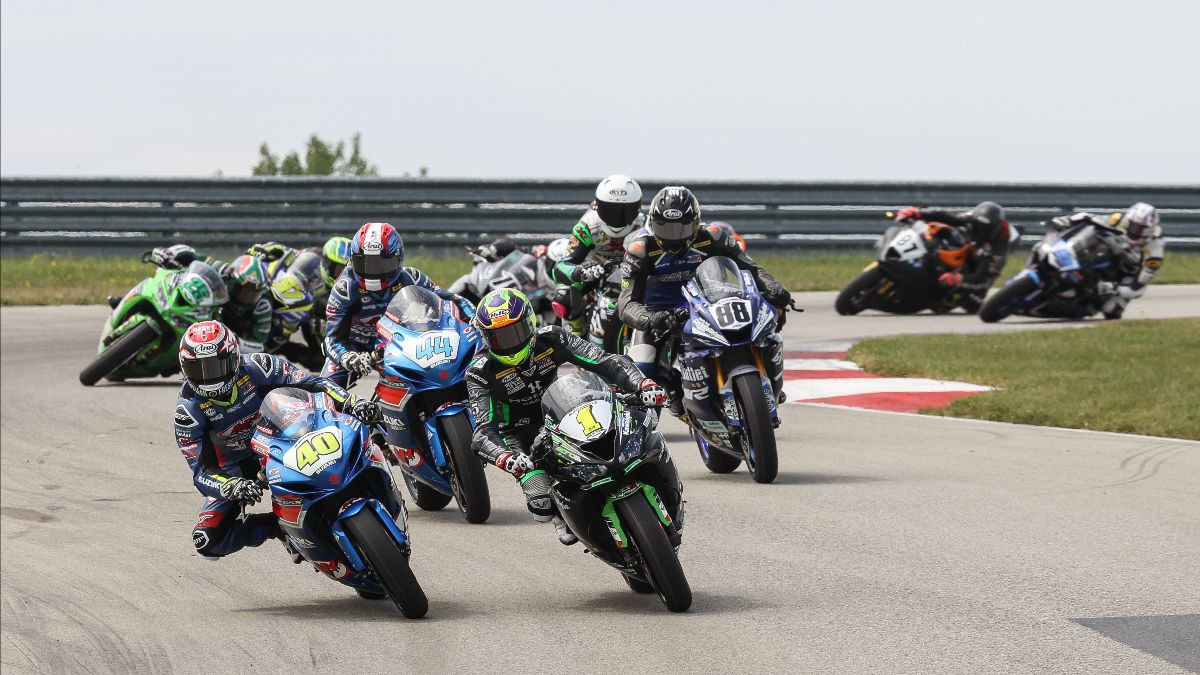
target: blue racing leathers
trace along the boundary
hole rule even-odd
[[[276,535],[278,528],[274,514],[269,513],[241,517],[241,504],[221,497],[221,485],[234,478],[256,478],[261,466],[259,458],[249,446],[263,397],[273,389],[287,386],[328,394],[339,411],[353,403],[353,397],[342,387],[307,372],[280,357],[263,353],[241,355],[239,372],[228,404],[210,400],[198,394],[185,382],[180,391],[174,418],[177,444],[192,470],[194,485],[206,498],[192,535],[198,553],[207,556],[224,556],[246,546],[257,546]]]
[[[327,359],[321,375],[343,386],[347,386],[350,378],[342,363],[343,357],[350,352],[373,351],[377,342],[376,323],[397,291],[406,286],[415,285],[429,289],[444,299],[453,301],[466,319],[474,317],[474,309],[470,302],[458,295],[442,289],[431,281],[425,274],[413,267],[405,267],[392,285],[380,291],[369,291],[351,267],[346,267],[330,292],[326,310],[326,330],[324,349]]]

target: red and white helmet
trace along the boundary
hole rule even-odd
[[[181,340],[179,351],[179,360],[182,371],[190,387],[205,398],[220,400],[227,399],[238,376],[240,356],[238,338],[222,322],[210,320],[192,324]]]
[[[402,240],[391,223],[365,223],[351,240],[350,253],[351,268],[365,289],[372,291],[379,291],[394,285],[401,275],[404,258],[404,250]]]

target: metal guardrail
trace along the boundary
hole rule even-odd
[[[265,237],[304,246],[319,243],[329,236],[350,234],[365,222],[383,220],[396,225],[409,246],[454,246],[476,243],[501,235],[544,240],[567,233],[590,199],[595,182],[276,177],[272,178],[0,178],[0,241],[5,251],[81,249],[132,250],[180,240],[207,247],[240,247]],[[961,208],[989,199],[1005,205],[1011,221],[1022,226],[1030,239],[1042,233],[1039,221],[1078,210],[1117,210],[1139,200],[1151,202],[1162,210],[1164,227],[1172,247],[1200,248],[1200,185],[1087,185],[992,183],[743,182],[687,182],[701,200],[706,220],[728,220],[747,238],[766,240],[753,245],[791,248],[856,247],[871,243],[886,227],[882,212],[909,204]],[[662,181],[642,182],[647,198],[666,183]]]

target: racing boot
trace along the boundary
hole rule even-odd
[[[107,302],[111,309],[115,310],[123,299],[119,296],[108,295],[107,298]]]
[[[567,526],[560,516],[554,516],[551,521],[555,528],[560,543],[567,545],[575,544],[578,540],[576,536]]]

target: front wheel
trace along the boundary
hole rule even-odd
[[[1038,284],[1029,276],[1011,281],[993,294],[984,302],[979,311],[979,316],[982,321],[990,323],[999,321],[1011,314],[1013,306],[1016,301],[1034,291],[1038,288]]]
[[[691,606],[692,593],[676,552],[670,542],[657,516],[646,499],[639,494],[616,502],[616,509],[647,569],[653,585],[664,605],[672,612],[684,612]],[[631,582],[630,587],[637,591],[636,587]]]
[[[646,582],[625,574],[622,574],[623,578],[630,589],[639,594],[645,594],[654,593],[655,589],[653,585]]]
[[[835,301],[835,309],[839,315],[854,315],[867,308],[868,295],[873,293],[886,278],[881,269],[877,266],[862,272],[845,287],[838,295]]]
[[[92,386],[118,369],[143,349],[154,342],[158,338],[158,334],[150,324],[144,321],[125,334],[120,336],[106,347],[91,364],[82,370],[79,376],[80,383],[85,386]]]
[[[365,508],[346,519],[345,524],[350,538],[388,594],[405,617],[414,619],[423,617],[428,611],[428,601],[409,565],[409,559],[399,548],[373,510]]]
[[[471,450],[472,432],[470,422],[465,412],[461,412],[453,416],[440,420],[442,437],[447,448],[453,470],[452,485],[459,508],[469,523],[482,523],[488,520],[491,510],[490,495],[483,465],[480,460]]]
[[[778,470],[778,459],[776,438],[762,384],[761,374],[756,371],[743,373],[734,377],[733,390],[741,421],[744,441],[748,443],[746,460],[755,482],[762,483],[770,483],[776,478]]]

